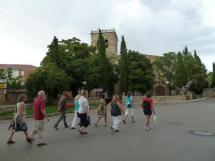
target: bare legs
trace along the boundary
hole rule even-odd
[[[99,121],[103,118],[100,116],[99,116],[95,124],[95,127],[99,127],[98,126]],[[107,126],[107,114],[105,114],[103,115],[104,119],[105,126]]]
[[[146,115],[145,125],[145,129],[146,131],[150,130],[150,126],[148,125],[150,125],[150,121],[151,115]]]
[[[15,130],[11,130],[11,133],[8,140],[7,144],[13,144],[16,142],[12,140],[15,133]],[[24,136],[25,134],[26,140],[27,142],[32,143],[32,140],[29,138],[28,133],[27,131],[24,131]]]

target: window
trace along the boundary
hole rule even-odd
[[[24,71],[21,71],[21,76],[24,77],[25,73]]]
[[[109,44],[107,43],[109,43],[107,39],[105,39],[105,46],[107,49]]]
[[[13,69],[12,70],[12,78],[16,78],[19,77],[19,70]]]

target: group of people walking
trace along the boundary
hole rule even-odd
[[[45,120],[50,121],[46,112],[45,99],[46,99],[45,92],[42,90],[38,92],[38,96],[34,99],[33,108],[33,117],[35,121],[35,127],[29,136],[28,131],[28,127],[25,120],[25,103],[27,99],[26,95],[23,94],[19,96],[17,103],[15,112],[14,117],[9,127],[11,131],[7,144],[14,144],[13,137],[16,132],[21,131],[25,133],[26,141],[31,144],[34,140],[34,136],[37,135],[37,146],[42,146],[47,144],[43,139],[43,134],[44,130]],[[98,127],[99,123],[102,118],[104,119],[104,125],[108,127],[107,114],[107,108],[110,108],[110,112],[112,121],[110,127],[113,132],[119,132],[121,120],[125,125],[127,122],[127,117],[131,116],[132,123],[135,123],[134,107],[134,103],[132,93],[128,92],[124,103],[126,110],[124,115],[123,108],[123,104],[118,95],[114,95],[111,101],[109,102],[105,99],[105,95],[101,92],[100,97],[99,104],[97,116],[98,117],[94,125],[96,127]],[[71,129],[77,129],[78,123],[80,127],[78,131],[79,131],[80,135],[84,135],[88,134],[87,128],[90,124],[90,111],[88,99],[85,91],[81,91],[81,93],[76,96],[74,100],[74,116],[71,123]],[[152,114],[156,115],[150,93],[148,93],[143,99],[141,104],[143,111],[146,116],[145,126],[145,130],[148,131],[151,129],[150,124],[150,119]],[[58,126],[61,121],[63,121],[65,129],[69,127],[66,120],[66,103],[70,94],[66,91],[64,91],[62,96],[59,100],[58,108],[58,112],[60,112],[60,117],[54,125],[54,129],[58,131]]]

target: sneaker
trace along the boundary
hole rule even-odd
[[[37,146],[44,146],[48,144],[44,142],[43,142],[42,143],[38,143]]]
[[[55,124],[54,129],[57,130],[58,130],[58,128]]]
[[[84,135],[88,134],[88,132],[83,132],[83,136]]]
[[[72,130],[77,129],[75,127],[71,127]]]
[[[31,144],[32,144],[32,140],[28,137],[27,139],[26,137],[26,141]]]
[[[145,127],[145,131],[149,131],[150,130],[149,127]]]
[[[83,133],[80,129],[79,132],[82,136],[83,134]]]
[[[114,132],[119,132],[119,129],[115,129],[117,130],[114,130]]]
[[[132,120],[132,123],[136,123],[136,121],[134,120]]]
[[[126,122],[127,121],[123,120],[123,123],[126,124]]]
[[[70,126],[66,125],[65,128],[68,128]]]
[[[15,144],[16,142],[12,140],[8,140],[7,144]]]

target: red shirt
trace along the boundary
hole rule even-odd
[[[43,120],[44,118],[44,117],[41,111],[43,108],[45,111],[46,106],[45,108],[45,99],[44,101],[43,97],[38,97],[34,99],[33,107],[34,109],[34,119],[37,120]]]
[[[143,102],[148,102],[149,104],[149,109],[153,109],[152,108],[153,99],[149,97],[145,97],[147,98],[143,98]]]

